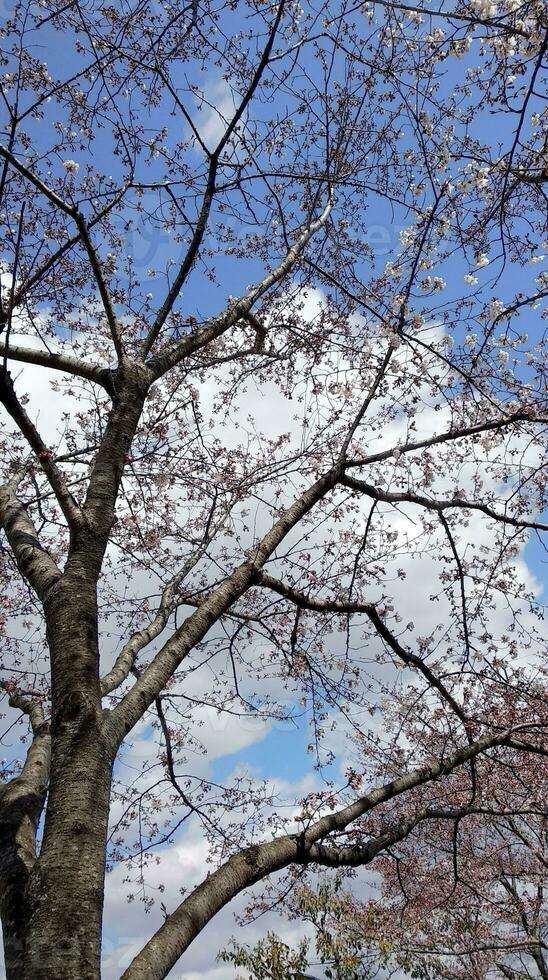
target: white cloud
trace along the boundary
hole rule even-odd
[[[203,101],[198,102],[199,111],[195,116],[195,124],[202,140],[208,150],[212,150],[217,146],[236,110],[234,95],[228,84],[222,80],[211,82],[205,86]]]

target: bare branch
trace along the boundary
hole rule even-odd
[[[143,357],[147,356],[159,334],[176,300],[197,256],[204,237],[215,192],[216,179],[220,156],[230,139],[254,95],[267,65],[284,10],[285,0],[280,0],[267,42],[248,88],[235,113],[213,152],[211,153],[206,186],[198,219],[192,240],[182,263],[166,298],[156,317],[143,346]]]
[[[118,656],[112,668],[101,680],[101,693],[104,697],[117,689],[128,677],[134,665],[138,653],[159,636],[166,626],[170,616],[178,604],[179,592],[179,587],[190,570],[186,567],[174,577],[163,590],[158,610],[153,618],[147,626],[133,634],[124,645]],[[192,566],[199,559],[192,560]]]
[[[421,14],[425,17],[439,17],[448,21],[462,22],[470,26],[479,24],[491,28],[495,28],[503,32],[528,38],[531,33],[516,26],[504,23],[504,15],[501,17],[485,18],[475,14],[471,16],[453,11],[436,10],[425,6],[418,6],[396,2],[392,0],[375,0],[375,2],[389,10],[396,10]],[[349,9],[339,17],[330,19],[329,25],[359,9],[360,5]]]
[[[9,344],[0,345],[0,357],[4,356],[15,361],[41,366],[46,368],[89,380],[103,387],[112,396],[113,390],[110,368],[90,364],[78,358],[62,353],[51,351],[35,350]]]
[[[362,493],[378,501],[390,503],[412,503],[438,513],[448,509],[458,508],[478,511],[498,522],[518,527],[540,530],[548,530],[548,525],[542,522],[525,520],[505,513],[499,513],[492,508],[480,502],[471,501],[459,495],[449,500],[437,500],[409,491],[397,492],[385,491],[373,485],[345,475],[341,480],[341,484]]]
[[[161,691],[171,676],[188,653],[206,634],[214,623],[231,608],[232,604],[244,593],[255,580],[259,571],[288,533],[325,494],[334,487],[340,474],[340,467],[336,465],[300,496],[283,514],[255,548],[251,556],[234,570],[200,605],[166,643],[111,714],[110,723],[119,741],[136,724],[143,713]]]
[[[120,363],[124,357],[119,326],[114,310],[111,297],[103,273],[102,267],[89,233],[89,229],[85,219],[76,206],[62,199],[26,166],[18,161],[14,154],[0,144],[0,153],[11,165],[15,169],[47,197],[54,206],[73,219],[78,229],[79,235],[87,252],[92,270],[98,287],[111,333],[112,338]]]
[[[366,457],[352,459],[345,462],[345,469],[362,467],[391,458],[396,453],[400,455],[462,439],[482,433],[499,429],[503,430],[519,422],[528,422],[534,424],[544,425],[548,424],[548,419],[543,417],[533,417],[530,413],[519,411],[512,414],[475,425],[451,429],[445,432],[414,442],[408,442]]]

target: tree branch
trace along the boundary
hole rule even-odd
[[[24,896],[29,876],[36,858],[36,836],[38,824],[45,800],[50,768],[50,739],[49,724],[45,719],[40,703],[23,695],[5,682],[4,687],[8,693],[10,705],[28,715],[33,732],[33,738],[21,772],[0,788],[0,908],[4,937],[4,949],[6,964],[12,975],[20,975],[25,937]]]
[[[254,549],[251,556],[236,568],[221,585],[214,589],[165,644],[131,689],[111,713],[109,722],[119,743],[143,715],[191,649],[202,640],[212,626],[253,583],[262,567],[288,533],[336,483],[341,473],[339,464],[330,470],[298,498],[281,516]]]
[[[540,530],[548,530],[548,524],[516,518],[503,513],[499,513],[487,505],[460,497],[455,497],[450,500],[437,500],[407,491],[403,492],[388,492],[365,482],[345,475],[341,480],[341,484],[364,494],[378,501],[390,503],[412,503],[438,513],[451,508],[459,508],[479,511],[496,521],[518,527]]]
[[[0,357],[4,356],[15,361],[39,366],[69,374],[89,380],[103,387],[110,396],[114,391],[111,379],[111,373],[109,368],[90,364],[76,357],[53,351],[34,350],[10,344],[0,344]]]
[[[125,643],[112,668],[101,680],[101,695],[106,696],[118,688],[128,677],[133,667],[138,653],[162,633],[178,601],[178,594],[179,586],[188,573],[189,569],[185,564],[185,568],[170,581],[163,590],[157,612],[148,625],[142,629],[135,632]]]
[[[409,442],[369,456],[345,461],[345,469],[356,468],[383,461],[392,457],[396,451],[399,456],[422,449],[428,448],[497,429],[504,429],[518,422],[527,422],[548,425],[548,419],[543,417],[535,417],[523,411],[519,411],[514,414],[484,423],[450,430],[416,442]]]
[[[281,0],[265,47],[250,84],[239,106],[210,158],[206,187],[192,241],[166,298],[160,309],[145,341],[143,349],[143,357],[147,356],[159,334],[181,290],[199,251],[205,233],[214,196],[216,179],[220,155],[236,128],[255,92],[267,65],[275,38],[283,13],[285,0]]]
[[[367,615],[379,635],[403,663],[418,670],[433,688],[435,688],[463,723],[467,725],[467,718],[464,711],[445,686],[424,661],[404,648],[383,621],[374,604],[355,602],[348,603],[336,601],[313,599],[261,571],[255,584],[271,589],[284,597],[300,608],[323,613],[336,613],[342,615],[361,613]]]
[[[26,296],[33,286],[40,282],[61,258],[69,252],[71,248],[81,240],[80,232],[78,232],[69,238],[38,267],[33,274],[19,285],[15,292],[13,301],[14,309],[18,306],[22,299]],[[120,202],[130,185],[126,184],[121,187],[110,201],[89,220],[86,225],[88,232],[112,211],[115,206]]]
[[[375,839],[364,845],[353,845],[345,847],[327,847],[321,844],[312,845],[309,852],[309,861],[334,868],[364,866],[370,862],[382,851],[404,839],[421,823],[428,820],[453,820],[458,821],[468,815],[488,815],[507,816],[515,814],[516,810],[496,811],[486,807],[479,807],[471,805],[449,809],[435,808],[424,808],[412,816],[399,821],[392,829],[381,834]]]
[[[41,545],[34,525],[22,503],[17,499],[16,490],[27,468],[27,463],[17,469],[12,478],[0,488],[0,525],[4,530],[22,576],[31,586],[43,603],[61,577],[62,573],[46,549]]]
[[[76,205],[69,203],[60,197],[26,166],[18,161],[14,154],[0,144],[0,153],[11,165],[15,169],[40,191],[57,208],[71,218],[75,223],[87,253],[94,276],[103,304],[116,352],[121,363],[123,355],[119,326],[114,310],[111,297],[104,277],[100,261],[91,239],[86,221]]]

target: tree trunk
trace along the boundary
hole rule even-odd
[[[99,977],[106,842],[112,767],[115,750],[106,732],[100,696],[98,674],[97,615],[96,588],[89,566],[96,560],[95,549],[88,540],[79,552],[80,557],[73,555],[46,608],[47,632],[52,668],[51,770],[43,839],[39,857],[31,871],[25,897],[26,929],[23,980],[95,980]]]
[[[43,800],[19,780],[14,780],[2,793],[0,812],[0,911],[2,922],[5,971],[7,980],[20,980],[22,975],[26,928],[24,900],[29,874],[35,859],[35,838],[36,828]]]
[[[26,895],[26,932],[23,980],[99,980],[106,837],[107,833],[111,774],[111,756],[101,730],[100,714],[87,712],[85,718],[71,724],[68,731],[53,749],[51,788],[40,855],[30,874]]]

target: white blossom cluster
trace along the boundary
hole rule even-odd
[[[434,28],[430,33],[425,35],[425,40],[430,46],[434,47],[442,43],[445,39],[445,32],[440,28]]]
[[[445,145],[439,148],[438,157],[435,167],[437,173],[444,173],[446,169],[450,159],[450,152],[448,147]]]
[[[494,321],[505,312],[506,308],[505,304],[501,301],[495,298],[493,298],[485,307],[482,314],[482,319],[490,322]]]
[[[400,336],[393,330],[388,327],[383,325],[380,330],[380,335],[386,339],[389,345],[393,349],[398,349],[401,345],[402,341]]]
[[[433,126],[429,114],[426,110],[421,110],[419,114],[419,121],[421,125],[423,132],[428,136],[433,136]]]
[[[469,51],[472,43],[472,39],[469,35],[461,39],[452,40],[449,45],[449,54],[461,60]]]
[[[399,234],[399,238],[401,245],[405,248],[411,247],[414,243],[416,238],[416,229],[412,226],[401,230]]]
[[[418,25],[422,24],[423,18],[419,10],[407,10],[407,16],[410,21]]]
[[[516,54],[518,45],[518,38],[512,34],[506,34],[502,35],[498,35],[491,38],[485,39],[485,43],[489,44],[493,49],[497,56],[502,59],[512,57]]]
[[[460,188],[464,193],[479,192],[487,190],[489,186],[489,181],[490,167],[487,165],[481,165],[473,161],[464,168],[464,177],[459,183]]]
[[[493,0],[471,0],[470,5],[473,14],[480,19],[490,19],[496,15],[496,4],[491,1]]]
[[[399,293],[392,298],[390,302],[390,306],[399,313],[403,313],[403,315],[407,315],[408,309],[408,304],[406,303],[404,295]]]
[[[391,261],[387,261],[384,269],[383,276],[396,279],[400,278],[402,270],[398,267]]]

